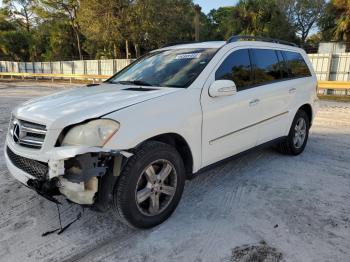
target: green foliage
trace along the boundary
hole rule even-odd
[[[66,60],[84,58],[123,58],[129,53],[133,58],[167,43],[187,41],[195,41],[195,8],[193,0],[2,0],[3,6],[0,10],[0,59],[42,61],[53,60]],[[208,15],[201,13],[199,21],[200,32],[199,36],[201,41],[215,40],[225,40],[234,35],[256,35],[277,38],[284,40],[306,42],[310,46],[316,46],[319,39],[349,39],[350,35],[349,0],[331,0],[323,10],[325,0],[240,0],[236,5],[229,7],[222,7],[210,11]],[[306,41],[310,31],[317,23],[323,32],[312,40]]]
[[[209,27],[211,24],[212,37],[217,40],[227,39],[231,36],[235,34],[239,33],[238,25],[234,17],[234,11],[238,8],[234,7],[219,7],[221,8],[211,10],[208,16],[209,22],[210,22]]]
[[[320,26],[323,38],[327,40],[346,41],[350,41],[350,1],[346,0],[331,0],[327,5],[324,14],[320,20],[319,26]]]
[[[157,0],[140,0],[132,7],[131,14],[131,19],[129,27],[131,34],[131,40],[135,43],[144,45],[145,48],[149,49],[156,48],[162,45],[170,42],[185,41],[193,40],[193,33],[194,6],[191,0],[165,0],[161,1]]]
[[[0,54],[6,58],[12,58],[12,59],[17,61],[22,60],[28,61],[30,57],[29,51],[30,49],[30,44],[31,40],[29,34],[22,31],[12,30],[10,31],[1,31],[0,34]]]
[[[281,1],[273,0],[241,0],[236,7],[234,11],[235,24],[236,24],[239,34],[248,35],[257,35],[269,37],[277,38],[285,40],[295,40],[295,29],[292,25],[288,20],[286,15],[283,9],[279,5]]]
[[[317,24],[320,20],[324,11],[325,5],[325,0],[284,0],[284,4],[287,12],[287,15],[290,21],[294,26],[298,35],[300,36],[301,43],[303,44],[305,43],[310,32]]]

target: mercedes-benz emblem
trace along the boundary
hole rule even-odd
[[[13,139],[15,143],[19,143],[20,141],[20,134],[21,130],[20,130],[21,128],[20,123],[15,123],[13,129]]]

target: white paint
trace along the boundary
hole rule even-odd
[[[230,261],[232,249],[245,244],[253,245],[263,240],[283,254],[285,261],[348,261],[350,256],[350,218],[349,201],[350,173],[349,169],[350,157],[350,103],[339,103],[321,102],[321,107],[312,127],[309,142],[305,152],[298,157],[288,157],[281,155],[270,149],[255,151],[219,166],[186,183],[183,199],[174,214],[165,223],[150,230],[132,230],[117,222],[111,213],[100,214],[86,209],[81,219],[59,236],[55,235],[41,237],[42,233],[59,227],[56,206],[14,180],[4,166],[0,164],[0,247],[1,261],[41,262],[48,261],[176,261]],[[14,91],[21,89],[22,82],[10,83],[0,82],[0,87],[8,84],[12,87],[1,90],[0,103],[4,110],[0,110],[0,119],[8,120],[12,108],[31,95],[42,95],[45,90],[39,86],[51,84],[45,83],[26,82],[25,92],[14,95]],[[75,205],[70,205],[61,198],[63,204],[61,208],[63,225],[69,224],[82,209]],[[0,132],[0,142],[1,152],[5,141],[5,134]],[[8,124],[2,121],[0,128],[6,130]],[[5,163],[4,155],[0,152],[0,163]],[[48,87],[46,92],[53,92]]]
[[[79,150],[75,148],[73,154],[69,154],[70,147],[53,148],[59,135],[65,127],[91,119],[102,117],[115,120],[120,123],[120,129],[107,143],[100,151],[115,150],[121,151],[131,149],[148,139],[161,134],[174,133],[183,137],[189,146],[193,157],[193,172],[228,157],[273,139],[287,135],[293,119],[298,108],[305,104],[315,105],[316,97],[316,76],[311,68],[311,64],[305,52],[301,49],[289,46],[264,42],[242,42],[227,43],[223,42],[210,42],[173,46],[167,49],[220,48],[213,58],[194,82],[187,89],[155,87],[155,91],[127,91],[128,86],[115,84],[103,84],[99,86],[79,88],[58,93],[46,97],[34,99],[23,104],[16,108],[13,113],[16,118],[46,125],[47,132],[43,147],[39,150],[26,148],[15,144],[12,138],[8,136],[6,142],[16,154],[29,158],[47,162],[52,158],[52,154],[59,152],[64,155],[76,155]],[[311,77],[296,79],[274,83],[233,93],[229,96],[215,97],[209,97],[209,87],[213,84],[215,77],[215,72],[227,56],[233,52],[245,48],[257,48],[292,51],[301,53],[308,64],[312,73]],[[289,93],[291,88],[297,89],[295,93]],[[255,124],[270,119],[262,124]],[[88,152],[83,146],[83,152]]]

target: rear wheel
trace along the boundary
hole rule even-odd
[[[158,225],[168,218],[173,213],[179,202],[183,191],[185,180],[185,170],[180,154],[171,146],[163,143],[153,142],[147,142],[139,148],[136,152],[128,161],[120,176],[119,180],[115,187],[114,194],[114,204],[115,210],[123,222],[138,228],[149,228]]]
[[[278,149],[281,153],[293,155],[298,155],[303,152],[306,146],[308,138],[310,126],[310,120],[307,115],[303,110],[299,110],[296,115],[294,119],[287,138],[277,146]]]

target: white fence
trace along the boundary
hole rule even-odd
[[[350,53],[339,53],[337,54],[310,54],[309,57],[312,63],[317,76],[318,80],[325,81],[350,81]]]
[[[88,60],[68,61],[46,62],[22,62],[0,61],[0,72],[30,73],[62,74],[77,74],[82,75],[86,74],[91,75],[111,75],[119,71],[129,64],[134,60],[131,59],[112,59],[108,60]]]
[[[46,62],[18,62],[0,61],[0,72],[32,73],[64,74],[77,74],[82,75],[86,74],[95,75],[111,75],[119,71],[132,62],[132,59],[111,59],[109,60],[88,60],[68,61]],[[335,81],[350,81],[350,53],[341,53],[337,54],[310,54],[309,56],[317,75],[318,79],[322,81],[328,80]]]

